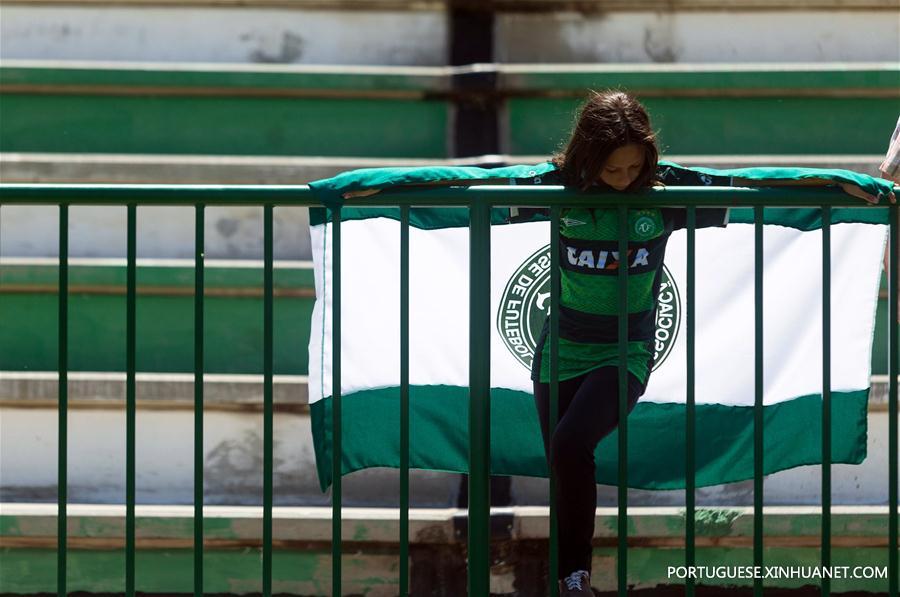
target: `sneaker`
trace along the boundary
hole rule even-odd
[[[559,582],[560,588],[559,593],[560,597],[568,597],[589,596],[593,597],[594,594],[591,588],[590,579],[590,573],[585,570],[577,570]]]

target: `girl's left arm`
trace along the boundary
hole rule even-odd
[[[733,186],[823,186],[835,184],[834,180],[823,178],[807,178],[791,180],[789,179],[750,179],[738,177],[733,177]],[[877,204],[880,198],[886,194],[879,192],[879,195],[874,195],[855,184],[841,181],[838,185],[848,194],[866,201],[871,204]],[[896,197],[893,191],[888,191],[886,195],[891,203],[896,203]]]
[[[659,166],[660,179],[665,184],[669,184],[667,178],[677,180],[676,184],[690,184],[693,179],[703,180],[705,184],[711,184],[705,180],[713,180],[712,184],[727,186],[815,186],[838,185],[848,194],[871,203],[877,203],[883,196],[896,203],[893,191],[893,184],[888,181],[848,170],[834,169],[787,167],[758,167],[731,169],[716,169],[700,167],[686,167],[667,161],[660,161]],[[717,182],[721,180],[729,180],[730,183]]]

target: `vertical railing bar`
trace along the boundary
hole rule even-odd
[[[67,427],[68,405],[67,381],[68,347],[68,204],[60,203],[59,209],[58,322],[58,465],[57,570],[57,589],[58,597],[65,597],[67,593]]]
[[[203,529],[204,479],[203,427],[204,411],[203,375],[204,363],[204,281],[205,209],[204,203],[196,203],[195,208],[195,273],[194,310],[194,562],[194,597],[203,597]]]
[[[550,348],[550,376],[549,380],[550,402],[548,428],[550,432],[549,437],[552,438],[559,420],[559,304],[560,283],[559,243],[561,208],[558,204],[550,207],[551,235],[550,245],[551,265],[551,279],[550,328],[549,332]],[[558,529],[556,489],[558,481],[551,465],[549,471],[549,518],[549,593],[550,597],[557,597],[559,592]],[[552,440],[549,449],[551,464],[553,461]]]
[[[888,447],[889,503],[888,507],[889,529],[888,561],[889,593],[890,597],[897,597],[898,593],[898,538],[898,377],[900,365],[900,351],[898,351],[898,301],[900,297],[900,233],[898,222],[900,211],[897,204],[892,204],[889,209],[890,227],[889,286],[889,307],[888,311],[889,339],[889,382],[888,427],[889,443]]]
[[[821,522],[821,565],[826,568],[831,566],[831,426],[832,414],[831,391],[831,261],[831,210],[829,206],[822,206],[822,283],[823,287],[822,310],[822,357],[823,361],[822,378],[822,431]],[[823,574],[821,585],[821,596],[826,597],[830,594],[830,579]]]
[[[332,595],[340,596],[342,592],[341,586],[342,516],[342,485],[341,480],[342,449],[341,378],[341,211],[341,207],[331,208],[333,237],[332,238],[333,255],[332,264],[332,384],[332,436],[333,440],[332,453]]]
[[[763,208],[755,205],[754,210],[755,240],[754,244],[755,262],[754,266],[755,282],[755,389],[754,416],[754,483],[753,554],[754,566],[763,566],[763,437],[763,364],[763,266],[764,262],[763,227]],[[762,597],[762,579],[758,575],[754,579],[754,597]]]
[[[489,595],[489,589],[490,443],[490,337],[490,207],[485,203],[476,201],[470,205],[470,289],[469,356],[470,372],[469,419],[468,554],[468,583],[469,595]]]
[[[695,543],[695,524],[696,514],[695,510],[696,472],[696,438],[695,431],[696,417],[695,394],[695,280],[696,246],[696,208],[692,205],[687,208],[686,220],[687,226],[687,273],[686,306],[686,361],[686,455],[685,501],[686,505],[685,528],[685,563],[688,569],[696,564]],[[693,597],[695,593],[695,583],[693,577],[688,576],[685,583],[685,593],[687,597]]]
[[[405,205],[400,207],[401,223],[401,231],[400,330],[400,474],[400,568],[399,573],[400,597],[406,597],[409,593],[409,426],[409,237],[410,207]]]
[[[263,597],[270,597],[272,593],[272,520],[273,494],[273,325],[273,205],[269,203],[264,205],[264,349],[263,353],[264,393],[263,435],[264,466],[263,477]]]
[[[135,378],[136,364],[135,359],[136,343],[136,204],[130,203],[127,207],[127,276],[126,335],[126,596],[131,597],[135,596],[135,502],[136,494],[135,487],[136,481],[135,436],[136,414]]]
[[[617,548],[618,562],[618,593],[620,597],[625,597],[627,592],[627,445],[628,383],[628,294],[627,290],[629,261],[627,249],[628,243],[628,214],[626,206],[620,205],[618,209],[619,292],[618,335],[619,360],[618,365],[619,407],[618,440],[618,544]]]

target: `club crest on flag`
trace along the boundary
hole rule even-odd
[[[509,352],[530,372],[541,330],[550,309],[550,245],[548,244],[526,258],[510,277],[501,296],[497,317],[497,330]],[[677,338],[681,322],[681,297],[673,277],[668,269],[663,265],[660,284],[654,341],[654,370],[658,369],[669,354]],[[653,227],[652,219],[646,218]]]

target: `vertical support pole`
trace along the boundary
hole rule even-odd
[[[342,479],[341,475],[342,449],[341,380],[341,208],[331,209],[333,235],[332,246],[333,250],[332,269],[333,278],[332,285],[333,298],[332,321],[332,434],[333,441],[332,451],[332,595],[340,596],[342,592],[341,586],[342,518]]]
[[[695,533],[696,505],[695,501],[696,481],[696,434],[695,375],[695,306],[696,222],[696,206],[687,206],[687,278],[686,301],[686,347],[687,351],[686,392],[686,467],[685,500],[686,504],[685,531],[685,564],[689,568],[696,565],[695,544]],[[685,593],[687,597],[693,597],[695,593],[695,581],[689,575],[685,582]]]
[[[754,487],[753,556],[754,566],[763,567],[763,423],[764,367],[763,354],[763,268],[764,264],[763,221],[764,212],[762,206],[754,206],[755,235],[755,387],[754,420]],[[762,597],[762,579],[757,577],[754,581],[754,597]]]
[[[900,362],[900,349],[898,349],[898,301],[900,297],[898,290],[900,283],[900,231],[898,221],[900,209],[895,203],[889,207],[890,228],[889,291],[888,323],[889,327],[889,385],[888,424],[889,443],[888,447],[889,505],[889,546],[888,561],[889,595],[893,597],[898,596],[898,378]]]
[[[618,274],[619,290],[618,337],[619,358],[618,367],[619,406],[618,443],[618,536],[617,558],[618,596],[623,597],[627,596],[627,518],[628,456],[627,452],[628,376],[628,271],[629,262],[628,251],[628,212],[624,204],[618,207],[618,232],[619,270]]]
[[[264,455],[263,488],[263,597],[270,597],[272,593],[272,517],[273,495],[273,326],[273,204],[264,204],[264,354],[263,365],[264,387],[263,442]]]
[[[136,409],[135,385],[136,309],[136,204],[130,203],[127,207],[127,274],[126,335],[126,592],[127,597],[134,597],[135,593],[135,500],[136,496],[135,485],[136,478],[135,445]]]
[[[58,597],[65,597],[67,593],[67,418],[68,414],[67,393],[68,301],[68,204],[60,203],[59,210],[58,320],[58,467],[57,588]]]
[[[822,206],[822,282],[823,286],[822,321],[822,357],[823,361],[822,376],[822,451],[821,502],[822,506],[821,517],[821,564],[823,568],[831,567],[831,425],[832,415],[831,392],[831,264],[830,256],[831,244],[831,207]],[[821,583],[821,597],[830,596],[830,579],[823,575]]]
[[[549,384],[550,396],[549,420],[550,438],[552,438],[559,420],[559,299],[561,280],[559,257],[559,243],[561,208],[558,204],[550,207],[551,236],[550,243],[551,267],[551,295],[549,340],[550,344],[550,373]],[[558,597],[559,558],[557,504],[556,496],[557,482],[555,471],[550,465],[549,476],[550,495],[549,572],[549,597]],[[553,455],[552,441],[550,447],[551,464]]]
[[[205,219],[204,204],[198,202],[195,206],[195,280],[194,303],[194,562],[194,597],[203,597],[203,523],[204,483],[203,418],[204,413],[203,392],[204,348],[204,271]]]
[[[490,209],[488,205],[477,202],[470,205],[470,345],[469,448],[468,549],[468,588],[470,596],[489,595],[489,520],[490,488],[489,484],[490,464],[490,309]]]
[[[399,573],[400,597],[406,597],[409,593],[409,420],[409,233],[410,207],[405,205],[400,207],[401,225],[400,334],[401,343],[400,352],[400,520],[400,568]]]

